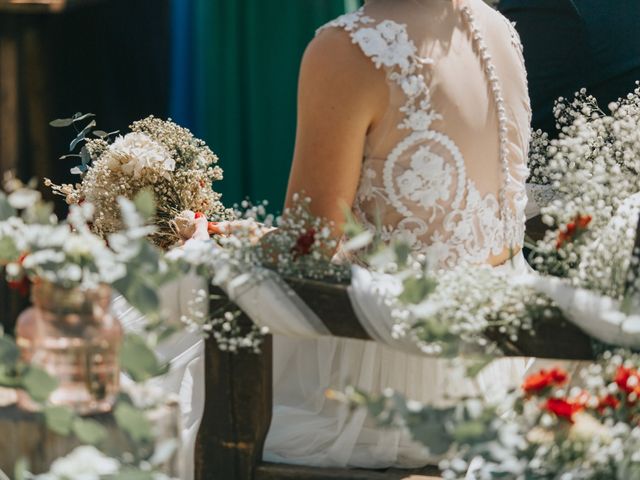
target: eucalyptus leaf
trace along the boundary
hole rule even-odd
[[[78,145],[78,144],[86,139],[86,135],[90,132],[92,128],[96,126],[96,124],[95,120],[92,120],[71,142],[69,148],[70,151],[73,151]]]
[[[56,119],[50,122],[49,123],[50,126],[57,128],[67,127],[72,125],[74,121],[73,120],[73,119],[68,118],[65,118],[61,119]]]
[[[423,301],[428,295],[434,291],[437,285],[436,281],[428,277],[412,277],[405,280],[403,283],[404,288],[402,293],[399,297],[400,301],[406,304],[417,304]]]
[[[96,130],[92,132],[93,134],[94,135],[99,138],[104,138],[108,136],[108,133],[102,130]]]
[[[144,412],[135,408],[131,404],[125,403],[120,403],[115,407],[114,416],[119,427],[124,431],[136,442],[143,442],[153,440],[151,425]]]
[[[399,242],[394,244],[393,248],[397,259],[397,263],[400,268],[404,268],[406,266],[409,256],[411,252],[411,248],[408,243],[404,242]]]
[[[107,430],[103,425],[94,420],[76,417],[73,422],[72,428],[73,432],[81,442],[93,445],[99,444],[107,438]]]
[[[135,196],[134,200],[134,204],[139,213],[147,220],[148,220],[154,216],[156,211],[155,204],[155,197],[152,190],[146,188],[139,191]]]
[[[5,221],[12,217],[16,215],[16,211],[11,205],[6,194],[0,191],[0,221]]]
[[[19,258],[20,254],[19,250],[15,244],[13,239],[9,237],[0,237],[0,264],[4,264],[15,261]]]
[[[4,365],[14,365],[17,361],[19,357],[20,353],[16,343],[6,336],[0,336],[0,363]]]
[[[74,114],[72,118],[73,123],[74,122],[78,122],[89,118],[95,117],[95,114],[91,113],[89,113],[83,114],[79,112],[75,114]]]
[[[155,354],[141,336],[130,334],[125,336],[120,353],[121,368],[131,376],[134,381],[143,381],[162,374],[167,371],[167,367],[160,364]]]
[[[66,407],[56,406],[46,406],[43,411],[47,428],[58,434],[65,436],[70,435],[74,419],[74,414],[72,410]]]
[[[28,367],[26,372],[23,377],[22,385],[25,390],[35,401],[40,402],[46,401],[50,394],[57,386],[58,382],[45,371],[32,365]]]
[[[88,165],[91,161],[92,159],[90,154],[85,144],[81,149],[80,152],[80,156],[82,163],[83,167],[84,166]]]
[[[81,155],[79,154],[75,154],[71,153],[73,154],[68,154],[60,156],[59,159],[64,160],[70,158],[81,158]]]
[[[0,387],[15,389],[21,388],[21,379],[16,376],[16,372],[13,366],[9,366],[4,364],[0,364]]]
[[[131,306],[139,310],[142,314],[149,315],[157,314],[159,309],[160,303],[159,297],[156,289],[142,282],[137,275],[128,275],[122,279],[118,280],[115,285],[116,290],[120,291]],[[126,286],[127,280],[132,280],[137,278],[137,280],[132,281]]]
[[[453,438],[458,442],[464,443],[471,442],[484,436],[488,426],[481,421],[474,420],[466,422],[457,425],[453,432]]]

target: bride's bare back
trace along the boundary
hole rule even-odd
[[[459,7],[447,0],[370,0],[362,10],[339,18],[322,29],[306,51],[300,76],[298,132],[295,157],[289,187],[290,194],[305,190],[313,199],[315,213],[341,223],[340,202],[352,205],[358,218],[372,228],[380,218],[386,239],[402,236],[411,242],[415,250],[427,253],[433,265],[448,267],[461,261],[501,263],[523,244],[526,167],[530,114],[525,73],[519,41],[510,23],[479,0],[465,0]]]

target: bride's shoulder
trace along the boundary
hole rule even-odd
[[[300,69],[300,84],[306,86],[305,91],[313,91],[316,96],[338,96],[346,99],[350,102],[356,102],[376,106],[386,97],[386,88],[385,77],[363,52],[360,46],[355,43],[349,31],[344,28],[323,28],[309,43],[304,53]],[[341,20],[337,19],[341,22],[351,20],[345,19]]]

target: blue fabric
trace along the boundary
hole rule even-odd
[[[194,0],[171,0],[171,32],[172,36],[171,53],[171,73],[170,114],[173,120],[185,127],[196,130],[197,126],[195,120],[194,77],[194,67],[193,63],[194,41],[193,31],[194,25]]]
[[[267,200],[277,209],[282,205],[293,152],[296,118],[296,89],[299,65],[305,47],[312,38],[317,27],[343,13],[346,7],[345,0],[171,0],[172,14],[172,68],[171,117],[179,123],[190,128],[195,135],[203,139],[220,158],[220,165],[224,171],[224,180],[213,187],[223,195],[223,202],[229,206],[247,197],[256,201]],[[352,7],[358,2],[349,1]]]

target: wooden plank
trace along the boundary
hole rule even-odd
[[[27,14],[60,13],[69,9],[79,7],[98,2],[103,0],[0,0],[0,12]]]
[[[372,340],[365,330],[358,321],[349,298],[346,285],[309,280],[293,279],[286,279],[287,283],[297,294],[319,317],[334,336],[368,340]]]
[[[0,17],[0,133],[0,182],[3,172],[17,168],[19,150],[19,129],[18,106],[19,89],[18,44],[15,23],[6,18]]]
[[[440,478],[440,473],[437,467],[426,467],[422,469],[403,470],[399,469],[374,470],[356,469],[324,468],[278,464],[263,463],[257,467],[255,480],[410,480],[418,480],[435,479]]]
[[[270,424],[272,412],[272,343],[271,336],[267,336],[259,354],[244,352],[233,354],[220,351],[212,337],[206,341],[205,354],[205,409],[197,440],[195,457],[196,479],[203,480],[215,479],[242,480],[250,480],[254,478],[255,468],[262,458],[263,447]],[[250,320],[244,316],[244,322],[248,324]]]
[[[563,319],[551,318],[539,323],[536,327],[536,335],[531,335],[526,332],[522,332],[517,342],[512,342],[501,334],[497,332],[487,332],[487,338],[497,342],[507,356],[518,356],[559,359],[582,360],[589,360],[594,358],[591,338],[577,327]],[[350,302],[346,285],[326,283],[316,281],[295,279],[287,279],[287,283],[318,316],[334,336],[370,340],[371,339],[359,322]]]

